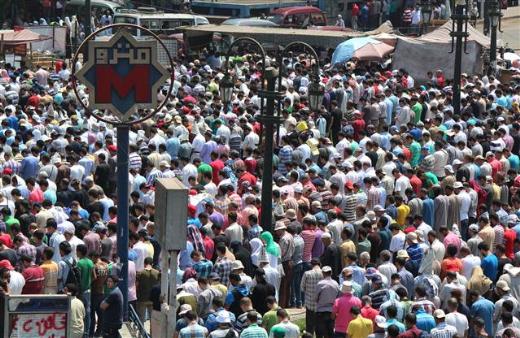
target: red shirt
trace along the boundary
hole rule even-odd
[[[43,289],[44,275],[44,271],[39,265],[33,265],[23,270],[22,274],[25,280],[25,284],[22,290],[22,294],[41,294]]]
[[[256,181],[257,181],[256,177],[252,174],[246,171],[241,176],[238,183],[238,189],[239,189],[238,193],[241,194],[243,193],[242,184],[242,182],[246,181],[250,183],[251,187],[252,186],[256,185]]]
[[[513,260],[514,257],[514,242],[517,238],[517,234],[515,230],[508,228],[504,230],[504,238],[505,252],[506,256]]]
[[[9,248],[12,248],[13,246],[12,240],[9,234],[2,234],[1,236],[0,234],[0,238],[4,244],[5,245]]]
[[[361,316],[365,318],[369,319],[373,322],[374,326],[374,330],[375,328],[375,318],[378,314],[379,316],[379,311],[373,308],[369,305],[365,305],[361,310]]]
[[[362,119],[357,119],[352,122],[352,126],[354,130],[354,137],[357,142],[360,138],[359,137],[359,133],[363,130],[365,129],[366,124],[364,120]]]
[[[203,243],[205,250],[205,255],[206,259],[210,260],[213,258],[214,250],[214,241],[208,236],[203,236]]]
[[[416,195],[419,195],[422,187],[422,180],[415,175],[414,174],[411,178],[410,176],[410,183]]]
[[[219,177],[219,173],[225,166],[222,160],[218,159],[216,159],[210,163],[210,165],[212,168],[212,176],[213,183],[218,184],[220,181],[218,175]]]

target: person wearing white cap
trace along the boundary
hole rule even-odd
[[[335,320],[334,329],[334,335],[345,335],[349,324],[353,317],[350,310],[355,306],[362,308],[362,303],[360,299],[352,294],[353,286],[351,281],[344,281],[341,286],[341,291],[342,295],[334,301],[331,316]]]
[[[477,256],[479,256],[480,252],[479,248],[478,250],[478,246],[483,240],[479,235],[479,228],[478,224],[471,224],[468,228],[468,235],[469,239],[467,241],[467,245],[470,250],[472,255]]]
[[[495,309],[493,317],[494,323],[498,323],[501,319],[501,315],[503,312],[503,306],[502,306],[505,301],[510,301],[513,305],[513,313],[517,314],[520,309],[520,304],[518,300],[511,294],[511,289],[508,284],[504,279],[497,281],[495,290],[497,294],[500,298],[499,300],[495,302]]]
[[[457,334],[457,330],[453,325],[448,325],[445,321],[446,317],[445,313],[442,309],[438,309],[434,311],[433,316],[436,322],[436,327],[432,329],[430,333],[433,338],[451,338]]]
[[[316,310],[316,337],[332,337],[334,330],[334,323],[331,314],[333,311],[333,306],[338,294],[340,290],[338,283],[332,278],[332,268],[329,266],[322,267],[323,279],[319,281],[316,287],[316,301],[317,305]]]
[[[211,338],[237,338],[238,334],[233,330],[232,325],[232,319],[228,311],[220,311],[216,317],[216,321],[218,325],[218,328],[210,333],[209,336]]]

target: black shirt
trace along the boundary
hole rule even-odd
[[[119,329],[122,327],[123,317],[123,296],[119,288],[117,286],[103,301],[109,304],[108,308],[103,312],[103,327],[111,329]]]

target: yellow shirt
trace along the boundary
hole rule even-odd
[[[408,205],[402,204],[401,205],[397,207],[397,213],[396,222],[402,227],[405,225],[406,219],[410,212],[410,208]]]
[[[340,251],[341,255],[342,267],[344,267],[348,264],[347,261],[347,254],[351,252],[356,253],[356,246],[352,240],[345,240],[340,246]]]
[[[353,319],[349,324],[347,330],[347,334],[349,338],[367,338],[369,334],[373,333],[373,324],[371,320],[365,318],[358,314],[357,318]]]
[[[44,285],[43,294],[57,294],[58,278],[58,273],[59,269],[57,264],[51,260],[49,261],[44,261],[40,266],[44,273]]]
[[[83,336],[84,329],[84,325],[85,309],[82,301],[75,297],[71,297],[71,302],[70,315],[71,331],[72,337],[79,338]]]

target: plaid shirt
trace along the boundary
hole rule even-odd
[[[193,264],[192,267],[197,273],[197,276],[201,278],[209,278],[210,273],[212,272],[213,266],[212,262],[207,260],[208,259],[203,259]]]
[[[249,325],[246,329],[244,329],[240,335],[240,338],[268,338],[268,335],[265,329],[260,327],[259,327],[257,323]]]
[[[322,269],[312,269],[305,272],[301,281],[301,289],[305,295],[305,306],[308,310],[315,311],[317,310],[316,293],[316,287],[319,281],[323,280],[323,276],[321,270]]]
[[[228,258],[224,256],[225,257],[219,257],[216,262],[214,266],[213,271],[219,275],[220,277],[221,282],[224,286],[229,284],[229,276],[232,270],[232,263]]]
[[[19,174],[21,166],[20,163],[12,159],[10,159],[4,163],[3,168],[4,169],[10,168],[13,172],[13,174]]]
[[[37,253],[36,247],[26,242],[25,242],[16,250],[18,255],[21,257],[22,255],[26,255],[31,257],[34,259],[36,259]]]
[[[208,329],[196,323],[190,323],[189,325],[179,331],[179,338],[205,338],[208,334]]]

